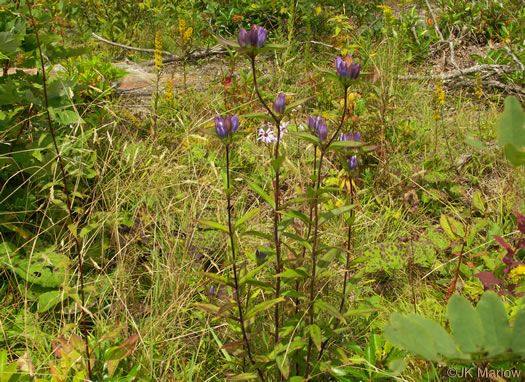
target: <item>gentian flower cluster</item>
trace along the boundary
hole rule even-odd
[[[356,79],[360,73],[361,67],[361,63],[354,63],[354,60],[352,56],[347,56],[344,60],[339,57],[336,60],[336,69],[339,76],[343,79]]]
[[[320,141],[324,141],[327,137],[328,132],[326,123],[322,120],[321,116],[320,115],[316,118],[312,116],[308,116],[308,126],[309,128],[313,133],[318,135],[320,139]]]
[[[215,125],[216,131],[218,135],[221,139],[225,139],[230,136],[231,136],[238,130],[239,124],[239,119],[237,115],[232,115],[234,116],[227,115],[223,118],[219,115],[215,117]]]
[[[259,48],[263,46],[266,40],[268,31],[264,28],[254,24],[249,31],[241,27],[240,32],[238,38],[238,42],[241,47],[257,47]]]
[[[342,133],[339,140],[342,141],[351,141],[360,142],[361,135],[359,131],[354,133],[350,132],[348,133]],[[354,170],[357,166],[357,155],[349,156],[348,163],[350,170]]]

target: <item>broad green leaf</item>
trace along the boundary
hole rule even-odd
[[[449,220],[450,218],[446,215],[442,214],[440,218],[440,224],[443,229],[448,236],[453,240],[457,239],[456,238],[456,236],[450,224]]]
[[[275,210],[276,204],[275,206],[275,201],[258,185],[254,182],[248,179],[246,179],[246,181],[250,187],[251,188],[269,204]]]
[[[513,330],[512,337],[512,351],[517,352],[525,353],[525,307],[522,307],[518,312],[515,317]]]
[[[514,144],[506,144],[504,150],[506,158],[510,161],[513,166],[516,167],[525,165],[525,153],[523,150],[519,151]]]
[[[505,98],[504,105],[504,112],[500,117],[497,124],[498,136],[498,141],[501,146],[511,144],[516,146],[516,148],[521,148],[525,146],[525,130],[524,126],[525,120],[525,114],[522,109],[521,105],[517,98],[513,96],[509,96]]]
[[[319,326],[315,324],[313,324],[309,326],[309,331],[312,338],[313,343],[314,343],[319,351],[321,351],[322,341],[321,334],[321,330]]]
[[[319,225],[321,225],[327,221],[331,219],[347,212],[348,212],[356,206],[354,205],[348,205],[337,208],[335,208],[322,214],[319,219]]]
[[[269,300],[268,300],[261,303],[248,310],[247,314],[246,312],[245,320],[247,320],[259,313],[261,312],[269,309],[276,304],[283,302],[285,299],[281,297],[273,299]]]
[[[286,157],[285,155],[281,155],[276,159],[272,159],[271,163],[274,170],[278,172],[282,165]]]
[[[226,233],[229,233],[229,231],[227,227],[217,222],[204,220],[199,220],[199,223],[218,230],[222,231]]]
[[[240,218],[237,220],[233,226],[233,230],[235,230],[254,216],[258,213],[259,213],[261,209],[260,208],[256,208],[246,213]]]
[[[412,316],[405,316],[395,313],[394,313],[389,324],[384,327],[385,338],[394,345],[430,360],[436,361],[440,360],[435,344],[435,339],[432,333],[427,330],[421,323],[413,319]]]
[[[479,300],[476,310],[481,320],[485,335],[484,349],[488,351],[490,356],[492,355],[508,351],[511,346],[511,332],[509,327],[505,308],[501,300],[495,292],[491,291],[486,291]]]
[[[458,295],[453,295],[450,299],[447,307],[450,324],[454,337],[462,352],[467,353],[473,353],[481,351],[484,341],[484,333],[480,317],[474,308],[466,298]]]
[[[442,355],[448,358],[459,358],[460,356],[456,349],[456,345],[450,335],[441,325],[434,321],[430,319],[420,316],[412,314],[410,317],[415,322],[416,322],[427,330],[433,338],[435,348],[438,354]]]
[[[363,142],[349,141],[335,141],[330,144],[330,146],[326,148],[327,151],[334,150],[341,151],[342,149],[355,148],[359,148],[367,145],[368,144]]]
[[[16,34],[12,32],[0,32],[0,52],[5,53],[12,53],[16,51],[20,44],[23,38],[23,35]]]
[[[63,294],[62,291],[50,291],[39,295],[38,300],[38,312],[45,312],[52,308],[59,303],[62,299]]]

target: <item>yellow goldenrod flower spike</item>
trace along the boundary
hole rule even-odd
[[[171,79],[167,81],[165,89],[165,98],[168,103],[170,103],[173,99],[173,83]]]
[[[184,19],[180,19],[179,22],[179,35],[182,36],[183,36],[186,29],[186,24]]]
[[[183,35],[183,43],[186,44],[190,39],[192,35],[193,30],[192,27],[188,27],[185,31]]]
[[[158,72],[160,72],[162,68],[162,39],[161,34],[160,32],[156,32],[155,39],[155,47],[154,58],[155,66]]]
[[[441,105],[444,105],[445,101],[445,95],[443,89],[443,81],[440,77],[436,81],[436,86],[433,99],[433,117],[436,121],[440,119]]]
[[[518,267],[512,269],[509,274],[509,278],[511,279],[514,284],[521,284],[521,282],[525,280],[525,265],[520,265],[516,266]]]
[[[480,72],[478,72],[476,73],[475,86],[475,93],[479,100],[483,95],[482,78]]]

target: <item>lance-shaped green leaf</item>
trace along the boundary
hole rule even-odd
[[[306,240],[298,235],[295,234],[290,232],[284,232],[282,235],[290,238],[294,240],[301,245],[309,250],[313,249],[312,248],[311,244]]]
[[[253,277],[263,269],[268,263],[269,262],[263,262],[263,263],[250,271],[240,279],[239,283],[239,287],[241,287],[249,280],[253,279]]]
[[[287,380],[289,376],[290,372],[290,367],[289,358],[288,358],[286,353],[283,353],[276,356],[275,361],[283,377]]]
[[[326,312],[327,313],[343,322],[346,325],[346,321],[342,314],[332,305],[320,299],[318,299],[314,301],[314,306],[319,309]]]
[[[319,326],[315,324],[313,324],[309,326],[309,331],[312,338],[313,343],[314,343],[319,351],[321,351],[322,341],[321,334],[321,330]]]
[[[229,281],[226,277],[219,275],[215,273],[207,272],[199,272],[198,274],[202,275],[202,276],[206,277],[215,282],[222,285],[229,286],[233,287],[233,283]]]
[[[319,139],[313,135],[309,133],[303,132],[290,132],[291,135],[297,138],[312,144],[317,145],[319,144]]]
[[[258,113],[254,113],[244,114],[239,117],[246,118],[250,118],[264,120],[274,123],[275,121],[269,114],[261,112],[256,112]]]
[[[340,151],[344,150],[345,152],[349,151],[345,149],[352,148],[358,148],[363,147],[367,145],[368,144],[364,142],[350,141],[333,141],[326,149],[326,151],[332,151],[330,150]]]
[[[272,197],[269,196],[259,185],[252,181],[248,179],[246,179],[246,181],[252,190],[253,190],[260,196],[275,210],[276,205],[275,202]]]
[[[274,306],[274,305],[282,302],[286,300],[285,299],[281,297],[265,301],[259,304],[248,310],[246,314],[245,320],[248,320],[253,317],[257,314],[264,311],[269,309]]]
[[[479,300],[476,310],[481,320],[485,335],[484,349],[488,351],[489,355],[493,355],[508,351],[511,347],[512,340],[511,333],[508,323],[506,311],[502,302],[496,293],[492,291],[486,291]]]
[[[256,208],[246,213],[240,218],[237,220],[233,226],[233,230],[235,230],[238,228],[254,216],[259,213],[261,209],[260,208]]]
[[[505,144],[504,152],[506,157],[511,163],[514,167],[522,166],[525,165],[525,151],[519,151],[514,144],[507,144],[506,146]]]
[[[231,376],[227,376],[227,380],[230,381],[240,381],[253,380],[258,378],[258,375],[255,373],[244,373],[240,374]]]
[[[214,315],[216,315],[219,313],[220,309],[220,307],[212,304],[204,303],[196,303],[192,304],[194,305],[198,308]]]
[[[301,99],[285,107],[284,112],[282,113],[286,114],[297,107],[298,106],[303,104],[309,100],[313,98],[313,96],[308,97],[303,99]]]
[[[203,220],[199,220],[199,223],[206,226],[222,231],[226,233],[229,233],[228,227],[225,226],[217,222],[213,221]]]
[[[246,231],[241,234],[243,236],[253,236],[261,238],[267,241],[272,241],[273,239],[272,235],[271,234],[267,234],[259,231],[253,230],[249,230],[251,231]]]
[[[448,316],[454,337],[462,352],[467,353],[473,353],[481,351],[484,341],[484,333],[480,317],[474,308],[464,296],[454,295],[450,299],[448,305]]]
[[[289,210],[285,211],[281,210],[279,213],[285,216],[291,217],[292,218],[296,218],[302,221],[303,223],[313,225],[313,223],[311,219],[304,214],[299,211],[295,210]]]
[[[336,208],[333,209],[322,214],[319,219],[319,225],[321,225],[326,222],[333,218],[345,213],[348,212],[355,207],[354,203],[353,205],[348,205]]]
[[[290,268],[278,274],[274,275],[274,277],[287,278],[299,280],[303,280],[308,278],[309,274],[305,271],[303,267],[299,267],[295,269]]]

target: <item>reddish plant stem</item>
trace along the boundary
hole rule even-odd
[[[278,275],[281,271],[281,251],[280,240],[278,230],[279,219],[280,197],[280,184],[279,179],[280,171],[278,167],[275,171],[274,191],[275,207],[274,212],[273,231],[276,253],[276,268],[275,270]],[[279,156],[279,150],[281,133],[280,128],[280,120],[272,111],[264,101],[259,91],[256,78],[255,57],[251,57],[251,62],[254,85],[254,88],[261,103],[275,121],[277,128],[277,140],[274,151],[274,160],[277,160]],[[274,335],[274,343],[277,344],[279,337],[279,303],[275,304],[274,317],[274,324],[275,328]],[[275,299],[280,297],[281,278],[277,276],[275,287]]]
[[[27,5],[31,23],[35,32],[35,37],[39,52],[40,60],[42,68],[43,90],[46,108],[47,119],[50,132],[57,155],[58,162],[63,180],[64,192],[66,196],[69,218],[72,224],[74,224],[71,199],[69,189],[68,190],[65,168],[56,139],[49,110],[49,104],[47,92],[47,83],[45,67],[43,55],[39,38],[38,30],[32,14],[31,2],[28,0]],[[87,367],[89,379],[92,379],[91,365],[90,360],[90,352],[88,338],[88,334],[86,326],[86,313],[85,302],[83,266],[83,260],[80,243],[76,235],[73,235],[76,247],[81,286],[82,315],[82,330],[84,337],[86,354],[87,356]]]
[[[229,153],[229,144],[226,144],[226,168],[227,188],[226,192],[227,200],[228,226],[230,241],[232,255],[233,271],[235,290],[236,298],[239,314],[240,325],[248,356],[251,363],[255,365],[252,355],[250,345],[245,326],[243,313],[239,290],[238,275],[236,264],[234,237],[232,225],[231,209],[232,211],[230,188]],[[264,380],[261,370],[257,367],[257,371],[260,378]]]
[[[463,256],[463,252],[466,240],[464,238],[459,256],[458,263],[455,271],[455,275],[453,280],[447,292],[447,294],[445,298],[445,302],[449,302],[448,301],[455,289],[457,281],[459,276],[460,266],[462,262]]]
[[[314,233],[312,251],[312,269],[310,289],[309,326],[313,325],[314,318],[315,283],[316,273],[316,261],[319,223],[318,212],[318,192],[321,185],[321,174],[323,161],[326,150],[328,148],[338,135],[344,123],[347,106],[347,98],[348,88],[345,86],[344,93],[344,103],[341,121],[336,131],[326,145],[321,148],[321,153],[319,163],[314,201]],[[309,373],[309,366],[313,341],[312,336],[309,336],[306,361],[305,379],[308,379]]]

